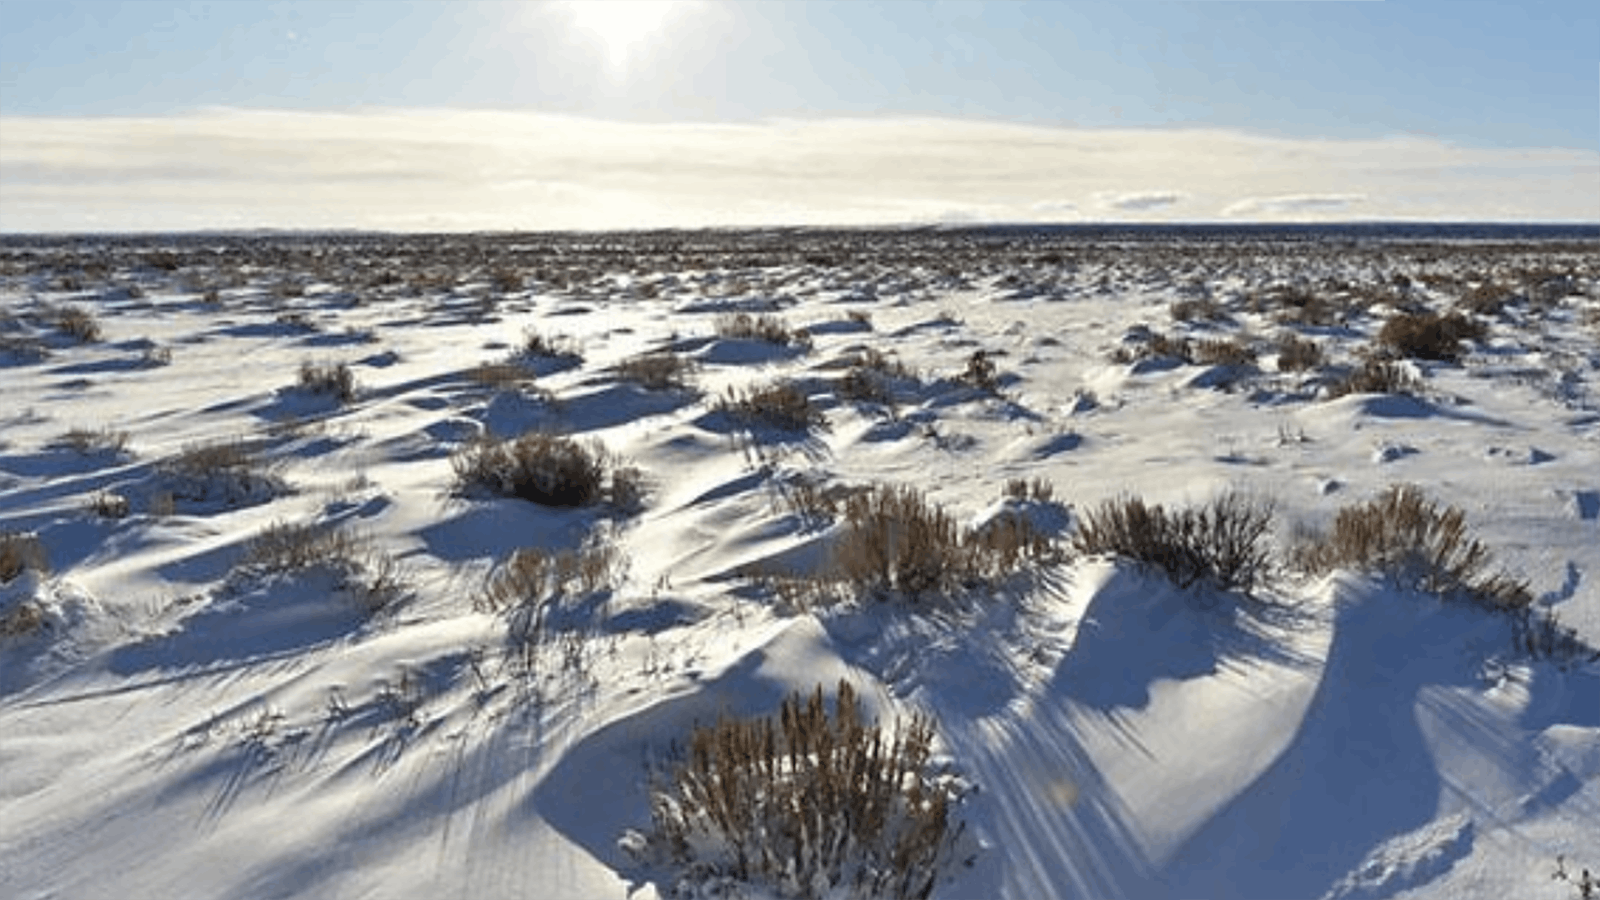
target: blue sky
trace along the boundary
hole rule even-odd
[[[199,227],[582,228],[933,221],[1167,221],[1357,219],[1600,221],[1600,16],[1593,3],[1355,2],[746,3],[378,2],[69,3],[3,0],[0,4],[0,230],[178,229]]]

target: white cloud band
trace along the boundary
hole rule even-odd
[[[1415,137],[1340,141],[1278,138],[1218,130],[1094,130],[936,119],[780,120],[738,124],[622,123],[534,113],[431,110],[322,113],[221,109],[167,117],[113,118],[0,117],[0,228],[8,231],[266,226],[407,229],[591,228],[779,224],[857,224],[929,221],[1167,220],[1367,218],[1574,221],[1600,221],[1600,152],[1563,149],[1471,149]]]

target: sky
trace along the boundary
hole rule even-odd
[[[1464,221],[1600,222],[1600,4],[1589,2],[1203,2],[993,2],[504,2],[88,2],[0,0],[0,231],[174,231],[215,228],[354,228],[404,231],[1023,222]]]

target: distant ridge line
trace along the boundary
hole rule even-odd
[[[644,238],[713,236],[747,240],[832,237],[904,239],[921,235],[956,238],[1020,240],[1069,238],[1086,241],[1216,241],[1234,239],[1291,241],[1350,240],[1365,242],[1406,241],[1542,241],[1557,240],[1600,241],[1600,223],[1414,222],[1373,221],[1367,222],[1301,223],[1240,222],[1236,223],[1059,223],[917,224],[865,226],[755,226],[586,231],[566,230],[532,231],[415,232],[350,229],[212,229],[188,231],[0,233],[0,247],[60,246],[87,242],[151,244],[164,241],[182,245],[213,241],[280,242],[426,240],[627,240]]]

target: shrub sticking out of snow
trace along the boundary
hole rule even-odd
[[[26,571],[47,572],[49,568],[44,545],[36,535],[5,531],[0,533],[0,584],[8,583]]]
[[[1486,327],[1458,311],[1442,316],[1430,313],[1402,314],[1389,319],[1379,331],[1376,340],[1382,349],[1404,357],[1454,362],[1461,357],[1461,340],[1481,340],[1486,334]]]
[[[1280,372],[1299,372],[1320,368],[1325,362],[1324,354],[1319,344],[1311,340],[1300,337],[1292,332],[1286,332],[1278,339],[1277,346],[1278,358],[1277,367]]]
[[[572,507],[592,505],[608,498],[621,507],[633,506],[638,500],[638,472],[630,468],[618,468],[611,454],[600,441],[580,442],[569,437],[542,432],[530,432],[512,440],[484,438],[471,442],[451,459],[457,479],[463,487],[477,485],[503,495],[519,497],[545,506]]]
[[[71,428],[50,442],[50,447],[69,449],[83,455],[105,454],[110,455],[120,454],[126,450],[129,437],[127,432],[105,427],[98,429],[80,428]]]
[[[57,310],[53,318],[55,326],[62,332],[83,343],[100,343],[104,338],[104,333],[98,321],[93,314],[78,306],[68,305]]]
[[[690,736],[686,757],[652,793],[654,843],[685,870],[685,882],[724,878],[770,886],[785,896],[809,898],[835,897],[928,898],[964,829],[951,816],[959,795],[952,780],[931,777],[929,762],[935,730],[932,720],[917,715],[891,729],[864,722],[852,687],[841,680],[832,717],[828,713],[820,684],[808,699],[796,692],[784,701],[779,717],[747,720],[720,719],[715,725],[697,727]]]
[[[1328,387],[1329,398],[1336,398],[1355,393],[1414,395],[1422,389],[1422,383],[1405,365],[1395,362],[1368,359],[1359,367]]]
[[[571,365],[581,364],[582,356],[574,342],[569,338],[562,336],[550,336],[529,327],[524,333],[522,352],[527,357],[548,359]]]
[[[159,463],[157,469],[163,476],[163,492],[169,501],[179,499],[195,502],[220,502],[231,505],[245,505],[266,502],[289,488],[273,471],[274,466],[258,454],[252,444],[241,438],[187,445],[176,455]]]
[[[803,329],[791,329],[780,317],[770,314],[751,315],[745,311],[733,314],[718,316],[715,325],[716,334],[723,337],[738,339],[760,340],[780,346],[791,346],[802,349],[809,349],[813,343],[809,333]]]
[[[537,547],[527,547],[517,550],[489,580],[478,606],[486,611],[499,612],[524,606],[533,607],[549,599],[569,594],[593,594],[610,585],[621,567],[621,551],[612,543],[600,541],[576,551],[550,552]]]
[[[814,406],[805,392],[789,382],[780,382],[744,391],[731,387],[717,405],[719,409],[747,423],[792,431],[806,431],[812,427],[826,425],[826,419],[822,411]]]
[[[618,364],[616,370],[619,378],[638,384],[650,390],[680,390],[687,387],[689,374],[694,370],[693,362],[687,358],[669,351],[654,351],[629,358]]]
[[[475,603],[477,610],[504,615],[507,625],[507,651],[509,659],[527,672],[536,669],[541,650],[552,643],[559,644],[572,669],[579,669],[583,642],[582,627],[591,624],[595,606],[589,601],[604,600],[625,571],[626,560],[620,548],[609,539],[598,538],[576,550],[551,552],[535,546],[518,549],[487,581],[484,590]],[[561,637],[555,642],[548,640],[553,634]]]
[[[867,490],[850,492],[837,501],[844,525],[824,572],[818,574],[816,587],[822,591],[842,587],[856,593],[885,595],[898,594],[916,598],[954,592],[1014,574],[1031,563],[1054,558],[1058,547],[1026,517],[1011,512],[989,521],[980,529],[967,528],[914,487],[879,484]]]
[[[1344,507],[1337,513],[1331,533],[1307,535],[1293,553],[1299,567],[1318,574],[1336,568],[1364,569],[1391,575],[1423,590],[1443,595],[1462,594],[1494,608],[1515,609],[1527,606],[1533,599],[1526,584],[1503,573],[1489,574],[1492,557],[1488,548],[1467,532],[1463,510],[1452,506],[1438,506],[1412,485],[1394,485],[1374,500]]]
[[[346,363],[314,363],[308,360],[301,363],[298,383],[300,388],[311,393],[331,396],[341,403],[351,403],[356,397],[356,384],[353,372]]]
[[[374,548],[370,540],[342,530],[315,523],[299,524],[276,522],[263,529],[250,543],[242,566],[261,574],[289,574],[324,566],[339,574],[342,589],[361,602],[368,612],[377,612],[412,592],[405,573],[393,557]]]
[[[1269,572],[1272,556],[1268,541],[1273,519],[1272,503],[1230,490],[1199,506],[1173,510],[1132,497],[1114,498],[1085,513],[1073,540],[1074,549],[1085,554],[1113,554],[1161,569],[1178,586],[1187,587],[1204,582],[1223,590],[1252,591]]]

